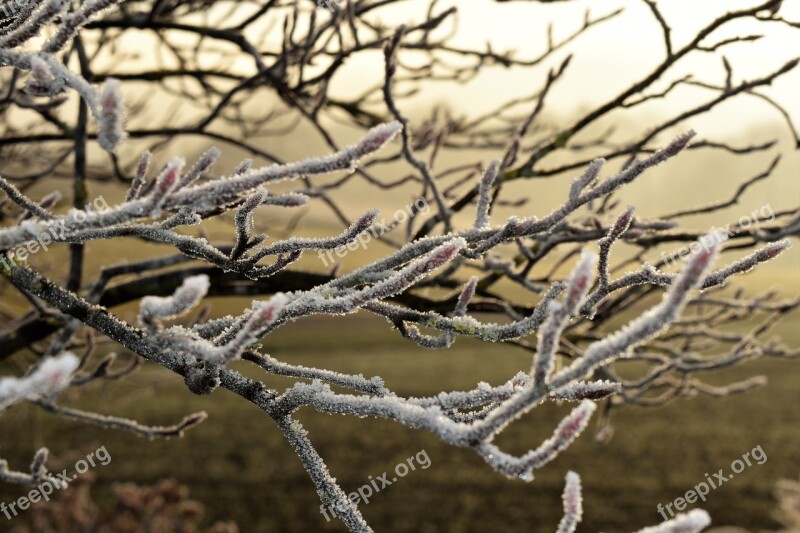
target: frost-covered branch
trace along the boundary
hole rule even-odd
[[[798,358],[798,350],[765,337],[776,322],[800,306],[800,299],[729,291],[733,279],[784,253],[800,232],[798,209],[756,211],[751,224],[733,223],[724,237],[682,225],[688,214],[714,214],[743,200],[749,186],[779,170],[779,157],[757,177],[747,177],[729,200],[645,220],[616,206],[627,186],[685,151],[716,151],[737,157],[773,150],[775,141],[742,146],[705,139],[673,129],[739,96],[750,96],[796,68],[796,59],[737,85],[727,58],[724,85],[702,84],[714,96],[628,134],[589,136],[613,112],[657,100],[693,79],[664,80],[693,52],[715,53],[747,36],[711,42],[711,36],[738,22],[794,24],[778,16],[773,0],[728,13],[705,25],[680,48],[672,39],[669,24],[654,2],[646,2],[663,33],[667,55],[650,73],[594,109],[550,124],[545,110],[572,56],[555,66],[532,95],[500,103],[484,115],[455,117],[439,110],[420,124],[403,114],[404,101],[420,87],[444,81],[464,83],[488,67],[534,68],[619,11],[587,17],[581,29],[560,40],[550,38],[543,55],[532,57],[455,46],[434,30],[454,22],[457,9],[431,6],[421,19],[394,28],[372,22],[373,13],[398,2],[348,3],[347,12],[325,18],[286,2],[269,2],[235,22],[219,19],[211,4],[193,5],[193,14],[148,0],[117,10],[118,0],[28,2],[0,27],[0,67],[9,67],[3,86],[0,150],[9,162],[0,185],[6,199],[0,206],[0,273],[17,292],[1,310],[10,322],[0,333],[0,359],[26,349],[44,357],[26,376],[0,379],[0,411],[24,400],[61,417],[149,437],[178,435],[206,418],[201,412],[164,428],[55,404],[55,396],[68,387],[124,377],[145,360],[176,373],[191,393],[207,395],[224,388],[257,407],[276,425],[302,461],[324,504],[335,506],[349,530],[371,531],[364,518],[331,474],[299,420],[304,410],[387,419],[478,453],[496,472],[523,481],[564,452],[585,430],[600,399],[606,399],[605,413],[621,404],[658,405],[684,395],[728,396],[764,384],[758,376],[724,386],[704,384],[697,376],[762,356]],[[271,354],[272,334],[302,318],[362,312],[382,317],[406,339],[428,349],[446,349],[463,336],[526,349],[533,360],[497,384],[481,382],[466,390],[440,390],[418,398],[401,396],[379,377],[297,365]],[[544,402],[576,402],[544,441],[515,456],[495,445],[495,438]],[[340,202],[356,183],[435,204],[434,213],[408,209],[406,219],[384,225],[376,208]],[[160,50],[168,50],[178,61],[138,71],[98,60],[119,49],[131,32],[157,32]],[[83,266],[88,242],[126,239],[167,252],[117,267],[105,265],[95,280]],[[328,91],[344,62],[382,48],[384,82],[343,99]],[[263,138],[286,134],[302,123],[326,145],[326,155],[288,162],[264,148]],[[316,269],[300,259],[374,240],[390,248],[373,261],[353,268]],[[192,104],[197,113],[155,116],[142,126],[142,105],[124,103],[138,82]],[[512,181],[569,177],[563,198],[550,207],[508,194]],[[65,287],[25,257],[59,243],[70,246],[69,280]],[[574,532],[583,515],[580,478],[572,472],[566,477],[560,533]],[[101,210],[88,208],[90,184],[112,178],[129,185],[122,202]],[[191,135],[218,143],[154,167],[152,152]],[[272,15],[285,16],[281,46],[249,40],[257,23]],[[65,172],[74,179],[71,207],[59,207],[60,196],[29,186]],[[113,354],[94,360],[95,336],[134,353],[130,367],[112,373]],[[647,531],[701,531],[709,517],[697,510]],[[302,218],[328,208],[340,226],[309,237],[303,233]],[[208,320],[208,297],[246,297],[238,313]],[[29,474],[12,472],[0,461],[0,479],[28,483],[45,475],[46,451],[40,451]],[[298,381],[281,393],[237,370],[238,365]],[[339,143],[328,124],[334,117],[357,130],[353,144]],[[281,105],[265,113],[248,105],[262,91],[273,91]],[[219,168],[232,146],[250,156],[226,171]],[[783,118],[794,142],[800,137],[780,102],[766,100]],[[63,111],[69,90],[82,99],[76,118]],[[138,303],[136,323],[125,321],[115,307]],[[294,209],[284,225],[264,215],[278,207]],[[642,374],[622,379],[616,368],[634,360]],[[463,159],[477,149],[493,152],[489,165]],[[177,45],[174,32],[197,37],[196,47]],[[712,271],[714,260],[722,252],[738,255]],[[34,117],[21,129],[13,119],[19,111]],[[646,310],[646,298],[664,291],[663,301]],[[48,153],[42,145],[62,142],[66,148]],[[675,274],[669,266],[677,256],[685,261]],[[288,129],[274,126],[284,116],[292,116]],[[622,259],[622,243],[635,254]],[[64,350],[86,349],[80,358]],[[497,214],[510,206],[516,216]],[[248,5],[232,6],[231,17]]]
[[[28,473],[9,470],[8,464],[6,460],[0,459],[0,480],[11,483],[23,485],[36,485],[44,482],[48,482],[52,483],[54,487],[63,488],[67,485],[60,477],[51,476],[45,466],[49,455],[49,450],[46,448],[40,448],[34,456]]]
[[[58,356],[44,360],[28,375],[20,378],[6,377],[0,379],[0,413],[10,406],[24,400],[32,400],[57,394],[70,385],[73,373],[78,367],[80,360],[73,354],[68,352]]]
[[[557,533],[573,533],[582,520],[583,516],[583,499],[580,476],[576,472],[569,471],[565,479],[565,486],[562,497],[564,509],[564,515],[557,529]],[[699,533],[712,523],[708,513],[700,509],[696,509],[685,513],[679,513],[675,517],[656,526],[644,528],[635,533]]]

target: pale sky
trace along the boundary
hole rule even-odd
[[[589,6],[596,17],[623,6],[624,12],[615,19],[595,27],[567,48],[575,54],[570,72],[557,87],[550,107],[562,112],[606,100],[652,69],[663,55],[663,43],[661,31],[644,2],[639,0],[581,0],[545,5],[534,5],[523,1],[498,4],[483,0],[448,0],[438,3],[437,13],[454,4],[459,10],[459,28],[453,42],[467,47],[491,41],[494,51],[517,49],[517,57],[535,57],[545,49],[547,24],[553,22],[555,39],[572,32],[581,25],[585,9]],[[743,34],[761,33],[766,36],[758,42],[727,46],[723,52],[734,66],[734,81],[760,76],[800,54],[800,30],[773,23],[745,23],[730,27]],[[687,42],[697,30],[727,10],[757,5],[761,0],[661,0],[658,5],[673,28],[673,42],[677,48]],[[542,80],[542,70],[507,72],[498,68],[455,92],[477,112],[491,107],[495,101],[490,95],[507,98],[515,94],[529,94]],[[800,68],[764,91],[782,102],[796,119],[800,121]],[[692,73],[701,80],[718,83],[724,80],[724,71],[718,55],[698,54],[676,73]],[[714,122],[720,131],[729,131],[731,126],[750,120],[760,120],[776,114],[762,103],[749,99],[749,105],[737,106],[729,124],[718,120]],[[382,21],[396,24],[416,19],[427,4],[427,0],[409,0],[383,16]],[[800,0],[786,0],[780,13],[788,19],[800,21]],[[715,42],[718,37],[730,36],[732,32],[716,32],[706,42]],[[374,64],[363,64],[362,73],[374,73]],[[676,94],[679,98],[689,98],[692,92],[688,89]],[[432,99],[456,96],[443,90]],[[388,19],[395,12],[398,20]]]

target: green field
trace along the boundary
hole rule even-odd
[[[660,521],[655,505],[671,501],[715,472],[760,444],[769,459],[762,465],[754,465],[711,494],[703,507],[711,513],[716,525],[733,524],[755,530],[778,527],[770,516],[775,506],[772,491],[777,479],[800,475],[800,364],[787,361],[761,360],[729,371],[713,380],[718,383],[762,373],[770,377],[767,388],[721,401],[702,397],[680,400],[663,409],[623,408],[614,415],[616,434],[608,445],[596,445],[588,432],[557,461],[543,468],[531,483],[506,479],[495,473],[472,451],[447,447],[428,433],[408,430],[393,423],[301,411],[300,416],[317,448],[346,490],[351,491],[384,472],[424,449],[432,461],[428,470],[417,469],[373,497],[361,510],[377,531],[553,531],[560,517],[560,495],[566,470],[573,469],[582,473],[585,499],[585,520],[580,531],[628,531]],[[110,465],[95,469],[98,480],[92,491],[97,501],[106,501],[113,481],[148,483],[171,476],[190,488],[192,497],[205,504],[209,520],[235,520],[243,531],[342,531],[340,523],[326,523],[318,511],[320,502],[300,464],[269,419],[241,399],[221,390],[205,398],[191,395],[176,377],[152,366],[121,383],[97,385],[65,399],[68,404],[134,417],[145,423],[173,423],[189,412],[206,409],[211,418],[182,439],[152,442],[115,431],[103,431],[61,420],[21,405],[3,414],[0,455],[22,470],[37,447],[46,443],[54,454],[53,469],[68,467],[84,454],[104,445],[113,458]],[[377,320],[360,317],[303,321],[269,336],[269,351],[283,360],[382,377],[400,394],[424,395],[447,389],[472,387],[480,380],[498,384],[530,364],[528,355],[517,349],[460,339],[452,350],[431,352],[415,348]],[[498,443],[506,449],[522,452],[546,437],[569,406],[552,404],[538,409],[508,429]],[[24,492],[8,485],[0,486],[0,501],[9,502]],[[781,332],[795,346],[800,335],[790,323]],[[237,364],[250,375],[259,376],[259,372],[241,363]],[[260,377],[274,387],[288,382]],[[23,524],[25,516],[9,524]]]

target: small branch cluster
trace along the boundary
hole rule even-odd
[[[8,464],[5,460],[0,459],[0,480],[11,483],[31,486],[47,482],[51,483],[53,487],[61,489],[66,488],[66,482],[58,477],[51,476],[45,466],[49,455],[49,450],[46,448],[40,448],[35,454],[29,469],[29,473],[13,471],[9,469]]]
[[[57,96],[68,87],[78,92],[99,125],[98,142],[103,149],[112,153],[126,137],[124,129],[124,103],[120,83],[112,78],[108,79],[100,91],[82,77],[70,71],[56,56],[71,44],[82,27],[86,26],[98,14],[120,3],[123,0],[94,0],[84,3],[74,11],[70,10],[70,2],[63,0],[48,0],[43,2],[31,1],[27,3],[30,7],[18,13],[13,22],[0,29],[0,66],[10,66],[30,73],[31,77],[25,87],[27,93],[34,96]],[[24,50],[23,46],[40,34],[49,24],[55,28],[55,34],[45,42],[39,51]]]

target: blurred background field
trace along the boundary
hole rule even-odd
[[[424,432],[408,430],[388,422],[302,412],[300,417],[335,477],[351,492],[424,448],[432,462],[427,470],[418,469],[379,493],[361,509],[376,531],[462,532],[501,531],[553,531],[560,517],[560,495],[566,470],[579,469],[584,481],[586,519],[579,531],[624,532],[660,521],[655,505],[666,504],[721,468],[729,471],[731,462],[760,445],[769,459],[762,465],[754,465],[711,494],[703,507],[710,512],[716,525],[733,524],[755,531],[778,528],[772,517],[776,504],[772,494],[776,481],[800,475],[800,426],[798,420],[800,367],[796,363],[763,359],[714,376],[713,383],[724,383],[762,372],[770,379],[767,388],[721,400],[704,397],[681,399],[662,409],[624,407],[614,414],[615,435],[608,445],[598,445],[589,431],[555,463],[543,468],[531,483],[501,478],[471,451],[450,448]],[[91,490],[98,503],[109,501],[111,484],[118,482],[154,483],[168,476],[189,487],[192,496],[206,507],[207,521],[232,520],[244,531],[342,531],[341,523],[327,521],[318,513],[319,500],[301,465],[270,421],[252,407],[221,390],[204,399],[190,394],[173,375],[150,366],[127,381],[90,388],[67,403],[136,418],[147,423],[171,424],[190,412],[206,409],[211,418],[181,439],[150,442],[115,431],[103,431],[61,420],[23,406],[4,414],[4,428],[27,428],[1,439],[0,456],[23,468],[39,445],[51,446],[54,468],[70,468],[76,460],[103,445],[112,456],[111,464],[92,470],[98,481]],[[423,395],[442,390],[474,386],[478,380],[501,383],[529,363],[529,355],[512,347],[482,344],[462,338],[452,350],[432,352],[412,347],[378,320],[361,316],[300,322],[270,337],[271,354],[287,361],[382,377],[401,394]],[[519,452],[549,435],[568,406],[552,404],[536,410],[502,435],[502,445]],[[779,333],[794,346],[800,339],[795,322],[786,324]],[[24,493],[16,487],[0,486],[0,501],[10,502]],[[0,523],[0,529],[25,523],[26,517]],[[240,369],[255,377],[261,373],[239,362]],[[286,384],[279,379],[271,379],[268,385]]]

